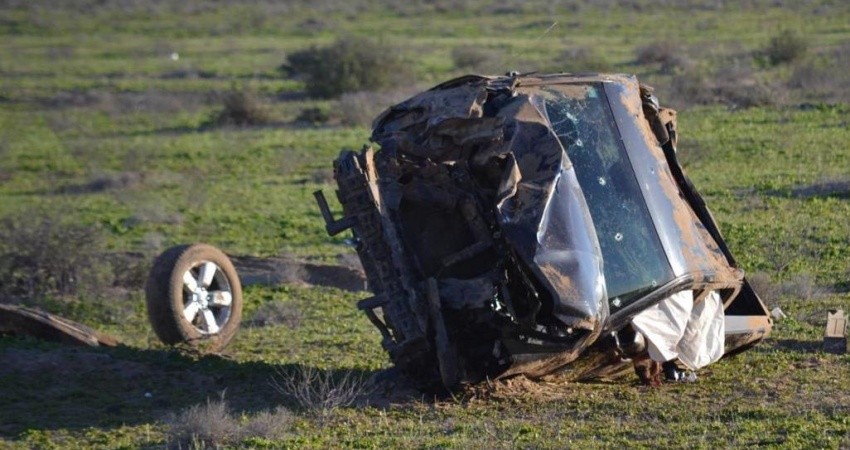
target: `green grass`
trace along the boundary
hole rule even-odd
[[[499,52],[505,69],[557,68],[566,48],[591,48],[619,71],[634,73],[658,89],[662,103],[672,103],[671,75],[654,66],[633,65],[636,48],[658,40],[673,40],[706,70],[750,63],[757,76],[783,87],[795,66],[761,67],[751,56],[783,28],[801,33],[816,57],[850,42],[850,6],[840,2],[749,2],[747,6],[681,0],[662,7],[639,1],[636,7],[579,5],[578,11],[533,0],[502,8],[478,1],[409,3],[331,0],[311,2],[120,2],[104,4],[80,0],[19,2],[0,11],[0,216],[53,212],[103,229],[110,251],[154,254],[173,244],[206,241],[236,255],[275,256],[285,254],[326,263],[351,252],[342,235],[329,239],[311,194],[316,188],[332,194],[330,163],[342,148],[360,148],[370,136],[367,128],[293,123],[302,109],[316,106],[332,112],[337,103],[305,98],[303,80],[285,78],[277,70],[287,53],[348,35],[367,36],[400,47],[414,75],[409,84],[420,89],[464,72],[453,67],[451,52],[457,46],[481,45]],[[161,346],[147,324],[139,285],[126,292],[44,300],[51,309],[116,336],[125,344],[115,349],[73,349],[27,339],[0,339],[0,448],[119,448],[162,447],[166,442],[165,416],[225,393],[231,407],[247,415],[285,405],[298,415],[287,438],[275,441],[256,439],[241,443],[259,448],[566,448],[710,448],[714,447],[833,448],[850,446],[850,356],[825,354],[819,349],[828,308],[850,309],[850,203],[849,194],[799,196],[798,189],[829,181],[850,182],[850,107],[845,103],[812,101],[805,92],[792,92],[789,100],[765,107],[732,110],[718,104],[680,110],[680,158],[720,224],[731,250],[748,273],[763,272],[776,283],[812,280],[817,296],[807,296],[803,288],[782,290],[765,302],[789,314],[761,346],[701,371],[699,383],[648,389],[631,378],[611,383],[545,384],[538,389],[494,392],[492,398],[414,399],[389,407],[362,406],[337,409],[324,419],[299,409],[270,385],[270,377],[307,367],[368,377],[389,365],[377,332],[353,304],[367,295],[319,287],[249,287],[245,293],[247,319],[264,302],[287,302],[304,315],[299,326],[244,327],[223,355],[202,356]],[[275,120],[263,127],[217,128],[206,125],[220,107],[220,94],[234,87],[256,92],[270,107]],[[86,186],[122,172],[137,173],[136,183],[94,190]]]

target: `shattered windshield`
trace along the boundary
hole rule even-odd
[[[654,288],[671,280],[673,276],[617,129],[601,84],[563,85],[545,89],[542,94],[548,119],[573,164],[596,230],[602,254],[608,297],[613,308],[623,307]]]

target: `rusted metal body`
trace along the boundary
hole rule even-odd
[[[652,92],[627,75],[562,75],[468,76],[444,83],[387,110],[374,121],[372,139],[381,149],[342,153],[334,165],[344,217],[334,221],[320,192],[316,193],[331,235],[352,228],[373,297],[358,304],[383,335],[383,345],[396,365],[428,384],[437,381],[450,388],[460,383],[516,374],[539,377],[556,373],[577,379],[618,374],[643,347],[630,322],[635,315],[677,291],[693,290],[696,303],[712,290],[721,294],[727,320],[726,353],[736,352],[753,345],[769,333],[773,322],[726,246],[712,216],[676,160],[676,112],[659,106]]]
[[[74,345],[101,346],[115,346],[119,343],[115,338],[92,329],[82,324],[39,310],[16,305],[0,304],[0,335],[28,336],[40,339]]]

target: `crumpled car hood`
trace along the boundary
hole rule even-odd
[[[616,335],[639,312],[675,292],[693,289],[696,298],[710,291],[720,291],[726,309],[744,316],[767,316],[763,305],[742,275],[701,198],[685,176],[675,157],[676,134],[675,111],[659,107],[651,92],[630,75],[523,75],[500,77],[466,76],[440,85],[388,109],[374,121],[372,138],[381,151],[343,152],[334,167],[345,218],[336,222],[324,206],[329,233],[352,228],[374,297],[359,304],[382,333],[384,346],[395,363],[412,372],[428,372],[427,367],[439,366],[443,385],[522,372],[533,377],[564,370],[584,352],[619,344]],[[755,330],[733,342],[732,349],[753,344],[769,332],[770,322],[759,319]]]

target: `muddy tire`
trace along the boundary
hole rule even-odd
[[[235,269],[228,257],[215,247],[205,244],[173,246],[156,258],[145,286],[146,302],[149,320],[156,334],[162,342],[170,345],[184,343],[210,351],[215,351],[225,347],[234,336],[241,322],[242,302],[241,284]]]

